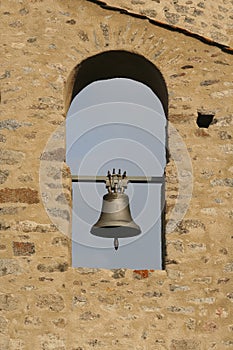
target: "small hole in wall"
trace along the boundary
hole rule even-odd
[[[206,114],[199,112],[198,111],[198,116],[196,122],[199,128],[208,128],[211,123],[213,123],[214,114]]]

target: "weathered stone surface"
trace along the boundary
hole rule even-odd
[[[7,179],[9,175],[9,171],[7,170],[0,170],[0,184],[4,184],[2,183],[6,182]]]
[[[184,245],[182,241],[180,240],[170,240],[168,243],[168,247],[169,245],[171,246],[176,250],[180,252],[184,252]]]
[[[40,335],[41,350],[65,350],[67,349],[65,345],[65,340],[61,337],[56,334],[51,333],[47,333],[41,336]]]
[[[87,303],[87,299],[86,297],[81,295],[80,296],[76,296],[76,294],[73,298],[73,305],[76,306],[82,306],[86,304]]]
[[[190,287],[189,286],[175,285],[170,285],[170,291],[175,291],[173,292],[180,291],[186,291],[190,290]]]
[[[64,263],[60,263],[46,264],[39,264],[37,267],[37,269],[41,272],[50,272],[48,273],[57,272],[62,272],[67,271],[68,267],[68,263],[66,262]]]
[[[103,9],[97,1],[68,1],[36,0],[27,2],[4,0],[1,4],[1,41],[3,52],[1,58],[1,128],[0,140],[2,147],[0,162],[2,166],[0,178],[4,187],[38,189],[37,199],[43,181],[40,170],[43,166],[48,178],[40,195],[45,201],[34,205],[22,204],[18,202],[2,204],[0,258],[5,257],[2,267],[1,288],[6,291],[0,318],[1,350],[28,350],[33,346],[37,350],[136,349],[229,349],[232,345],[232,322],[230,313],[232,304],[232,221],[233,217],[230,180],[232,173],[232,127],[233,123],[232,96],[232,57],[221,44],[232,41],[231,1],[162,0],[107,0]],[[71,195],[70,174],[67,168],[63,171],[65,135],[58,127],[65,119],[65,115],[70,103],[74,79],[87,59],[105,51],[120,50],[139,54],[140,59],[147,60],[152,70],[155,66],[164,78],[169,96],[169,124],[174,130],[168,137],[168,157],[174,133],[180,136],[166,170],[166,223],[171,218],[175,229],[168,232],[165,224],[163,271],[152,271],[136,265],[137,270],[130,270],[122,266],[113,270],[90,268],[71,268],[71,262],[70,219],[67,212],[58,211],[69,208],[65,206],[66,193]],[[197,113],[216,114],[208,129],[197,128]],[[181,183],[192,172],[192,199],[186,204],[187,192],[181,193]],[[55,219],[67,222],[67,229],[62,232],[54,225]],[[134,256],[151,253],[142,246],[140,250],[133,252]],[[221,41],[220,46],[204,43],[208,38]],[[185,205],[187,210],[179,220],[174,219],[174,213],[181,213]],[[52,198],[51,214],[45,209],[48,198]],[[81,89],[85,85],[81,77],[77,75],[77,84]],[[179,153],[182,143],[187,151],[186,157]],[[139,70],[142,82],[146,75],[143,66]],[[134,67],[129,60],[126,76]],[[121,10],[111,11],[107,5],[112,5]],[[91,71],[84,74],[91,80]],[[112,68],[105,65],[106,74]],[[92,70],[98,75],[98,66]],[[118,62],[112,62],[113,70]],[[50,138],[52,147],[47,147]],[[82,127],[80,118],[78,127]]]
[[[200,343],[201,342],[195,339],[183,339],[179,340],[173,339],[170,348],[170,350],[201,350]]]
[[[36,100],[38,100],[38,103],[33,104],[29,107],[32,109],[35,110],[62,110],[63,108],[62,104],[63,102],[62,100],[58,100],[54,97],[50,96],[51,97],[45,96],[47,97],[40,97]],[[34,41],[34,38],[33,39]]]
[[[173,313],[188,314],[194,313],[194,309],[193,307],[189,307],[175,306],[169,306],[167,309],[168,311]]]
[[[41,156],[41,160],[46,161],[56,161],[63,162],[65,159],[65,152],[64,148],[59,148],[52,151],[46,152],[44,152]]]
[[[1,334],[5,334],[7,333],[8,323],[7,319],[5,317],[1,316],[0,317],[0,332]]]
[[[96,273],[100,270],[99,269],[93,268],[78,268],[77,271],[79,274],[84,275],[91,275]]]
[[[13,242],[13,252],[15,256],[30,256],[35,253],[35,247],[34,243],[28,242]]]
[[[213,304],[215,302],[215,298],[211,297],[207,298],[192,298],[187,300],[192,303],[203,304],[201,303],[208,304]]]
[[[224,266],[224,272],[233,272],[233,262],[230,262]]]
[[[145,10],[141,10],[140,12],[141,14],[149,17],[154,18],[158,15],[157,14],[156,10],[152,9],[147,9]]]
[[[22,271],[22,269],[17,261],[13,259],[0,259],[0,276],[3,276],[11,274],[16,275],[20,274]]]
[[[61,169],[57,169],[59,168],[52,166],[50,166],[46,168],[47,174],[47,176],[53,178],[55,180],[59,180],[61,177]]]
[[[154,290],[156,291],[149,291],[143,294],[142,296],[146,298],[158,298],[162,297],[162,293],[158,290]]]
[[[55,208],[48,208],[48,213],[52,216],[61,218],[68,221],[70,220],[70,215],[69,211],[65,209]]]
[[[218,133],[221,140],[227,140],[232,139],[232,136],[226,131],[221,131]]]
[[[23,126],[32,126],[32,124],[30,123],[25,123],[27,122],[22,123],[17,121],[18,120],[10,119],[6,119],[8,120],[4,120],[0,121],[0,129],[16,130],[17,129]]]
[[[212,186],[220,186],[233,187],[233,178],[225,178],[223,179],[214,179],[210,182]]]
[[[217,282],[217,284],[225,284],[229,282],[230,280],[230,278],[224,277],[223,278],[219,278]]]
[[[229,293],[227,293],[227,297],[232,303],[233,301],[233,292]]]
[[[0,215],[13,215],[17,214],[20,210],[24,210],[26,208],[24,207],[0,207]]]
[[[67,323],[67,322],[65,318],[59,318],[54,320],[53,319],[53,323],[56,327],[64,329]]]
[[[17,231],[21,231],[26,233],[33,232],[43,233],[48,232],[52,232],[56,231],[56,226],[52,224],[44,224],[32,221],[27,220],[25,221],[21,221],[16,223],[13,227],[13,229]]]
[[[199,220],[193,219],[195,220],[189,219],[185,219],[187,220],[182,220],[177,226],[176,230],[181,234],[185,234],[190,233],[190,231],[194,229],[198,229],[205,230],[205,225]]]
[[[27,326],[31,326],[35,327],[36,326],[40,326],[42,322],[41,318],[37,316],[26,316],[24,320],[24,324]]]
[[[215,84],[219,82],[220,81],[215,79],[211,79],[209,80],[205,80],[201,82],[200,83],[201,86],[206,86]]]
[[[206,249],[206,245],[202,243],[191,242],[186,246],[188,246],[190,250],[195,251],[205,251]]]
[[[2,134],[0,134],[0,142],[5,143],[6,141],[6,136]]]
[[[210,96],[213,98],[217,98],[230,97],[233,95],[233,89],[228,89],[230,90],[225,90],[212,93]]]
[[[5,165],[12,165],[21,163],[24,157],[24,153],[19,151],[9,150],[0,150],[0,164]]]
[[[79,30],[78,33],[79,38],[83,41],[85,41],[83,42],[89,41],[88,34],[82,30]]]
[[[134,270],[133,273],[133,277],[136,279],[144,279],[149,277],[154,270]]]
[[[8,72],[7,69],[0,77],[0,79],[10,78],[11,74],[9,70]]]
[[[56,197],[56,201],[62,204],[66,204],[69,203],[69,195],[67,194],[62,193],[60,194]]]
[[[86,321],[93,320],[97,318],[100,318],[100,314],[96,314],[90,311],[87,311],[83,313],[80,316],[80,320]]]
[[[17,309],[19,305],[19,301],[15,296],[11,294],[7,294],[1,293],[0,296],[0,311],[13,311]]]
[[[194,278],[192,281],[195,283],[206,284],[210,284],[212,281],[212,277],[197,277],[199,278]]]
[[[9,202],[14,203],[20,202],[21,203],[34,204],[39,203],[39,199],[38,192],[39,191],[28,188],[16,188],[18,189],[10,188],[7,188],[0,190],[0,203],[5,203]]]
[[[185,324],[187,328],[187,329],[191,330],[195,330],[196,326],[196,320],[192,318],[189,318],[185,323]]]
[[[116,279],[125,277],[125,269],[115,269],[114,268],[112,277]]]
[[[213,40],[226,45],[230,43],[232,44],[232,39],[229,38],[231,27],[231,17],[226,14],[232,8],[232,4],[228,2],[226,8],[226,2],[223,0],[219,3],[212,3],[200,2],[199,0],[187,1],[168,1],[164,2],[159,0],[145,1],[133,0],[130,2],[126,0],[122,0],[120,3],[115,0],[107,0],[105,3],[110,6],[124,10],[135,15],[144,14],[149,18],[154,19],[160,22],[187,30],[194,34],[202,35],[210,40]]]
[[[64,309],[65,306],[63,298],[58,294],[42,294],[37,296],[37,300],[36,305],[38,308],[49,310],[49,311],[58,312]]]
[[[9,223],[5,222],[0,222],[0,230],[5,231],[10,229],[11,227],[11,225]]]
[[[60,246],[68,246],[68,241],[67,237],[63,237],[64,236],[60,237],[57,237],[53,238],[52,243],[53,245]]]
[[[19,181],[23,183],[27,183],[33,181],[33,180],[32,176],[25,174],[23,174],[19,176],[18,179]]]

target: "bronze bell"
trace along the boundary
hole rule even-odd
[[[94,235],[105,238],[114,238],[114,244],[116,251],[118,248],[118,238],[126,238],[135,236],[140,234],[141,230],[139,226],[132,220],[129,204],[129,197],[123,192],[127,185],[127,180],[125,172],[122,178],[120,172],[116,175],[114,170],[112,174],[108,173],[108,179],[106,182],[106,186],[108,189],[109,193],[105,194],[103,198],[103,202],[102,209],[99,219],[92,227],[90,232]]]

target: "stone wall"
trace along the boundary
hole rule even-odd
[[[162,28],[145,20],[115,11],[108,10],[84,0],[76,1],[11,1],[5,0],[1,9],[1,42],[3,49],[1,60],[1,106],[0,137],[1,146],[0,197],[1,206],[0,243],[0,348],[4,350],[40,350],[135,349],[186,349],[229,349],[233,347],[232,294],[233,259],[232,254],[232,152],[233,122],[232,99],[233,94],[232,71],[232,56],[218,47],[167,28]],[[188,210],[180,223],[166,234],[167,254],[164,271],[73,269],[71,265],[70,216],[71,185],[69,172],[64,163],[64,122],[72,88],[69,78],[77,65],[87,58],[107,50],[125,50],[143,55],[163,73],[169,92],[169,121],[172,128],[178,132],[186,146],[192,164],[193,190]],[[167,207],[166,220],[173,218],[174,213],[182,210],[178,201],[180,181],[187,176],[187,172],[178,173],[179,144],[175,142],[171,131],[169,143],[177,146],[177,154],[173,154],[167,167],[166,190]],[[198,116],[205,121],[210,115],[214,118],[208,128],[200,128],[196,123]],[[213,8],[218,4],[212,1]]]
[[[233,2],[229,0],[221,0],[216,2],[204,0],[203,1],[195,0],[169,0],[165,1],[159,0],[130,0],[132,1],[123,0],[119,1],[115,0],[111,0],[101,1],[91,0],[92,2],[96,2],[102,6],[113,9],[120,9],[130,14],[148,18],[154,23],[167,25],[174,28],[184,30],[186,34],[191,33],[209,40],[232,48],[232,20]]]

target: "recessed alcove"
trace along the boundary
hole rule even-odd
[[[214,116],[215,114],[210,113],[206,113],[198,112],[198,116],[196,122],[199,128],[208,128],[213,122]]]
[[[160,176],[163,176],[166,164],[167,132],[168,95],[166,85],[160,71],[150,62],[142,56],[123,51],[109,51],[89,58],[77,66],[71,74],[69,80],[70,88],[67,95],[72,102],[67,115],[66,130],[67,153],[66,162],[70,166],[72,175],[85,175],[79,165],[84,164],[89,154],[96,148],[98,161],[93,158],[92,162],[100,164],[98,169],[87,167],[91,175],[103,175],[107,168],[114,167],[114,163],[123,170],[128,166],[133,173],[127,175],[159,175],[145,171],[143,163],[145,156],[141,156],[141,160],[135,160],[140,153],[136,148],[139,143],[148,148],[150,154],[157,154],[157,161],[160,157]],[[93,206],[95,198],[90,199],[89,203],[80,204],[85,191],[87,196],[91,197],[95,191],[98,195],[97,205],[100,212],[103,192],[106,188],[88,184],[79,185],[79,189],[73,183],[73,267],[129,268],[136,269],[164,269],[165,246],[164,229],[164,206],[165,202],[164,185],[160,186],[151,203],[150,208],[146,208],[148,216],[157,215],[157,244],[153,237],[153,229],[150,233],[152,238],[144,237],[145,243],[142,238],[131,242],[120,241],[119,257],[124,250],[129,257],[129,262],[125,264],[123,256],[117,260],[112,254],[115,254],[113,250],[103,239],[98,249],[98,237],[88,243],[78,239],[74,231],[79,230],[90,236],[90,223],[85,227],[82,223],[84,216],[93,217],[92,222],[97,214],[88,213],[89,207]],[[157,186],[148,184],[144,186],[144,192],[129,186],[129,198],[133,198],[130,204],[134,215],[138,216],[138,209],[133,202],[142,200],[146,204],[148,200],[148,186]],[[104,160],[102,156],[105,148],[101,145],[105,142],[108,148],[113,147],[113,162],[109,159]],[[154,253],[160,256],[159,261],[153,258],[153,244],[160,246],[154,249]],[[112,264],[105,263],[102,258],[105,252]],[[117,142],[123,153],[117,153]],[[111,103],[112,110],[107,111],[106,106]],[[141,259],[140,252],[145,258],[146,263]],[[81,220],[77,219],[78,214],[82,216]],[[136,149],[130,153],[130,147]],[[89,123],[87,130],[84,123]],[[111,138],[106,139],[103,133]],[[78,253],[81,258],[75,259]],[[157,140],[153,144],[153,137]],[[108,93],[112,89],[112,95]],[[131,197],[130,191],[134,193]],[[129,248],[130,244],[135,246]],[[99,141],[93,143],[95,139]]]

